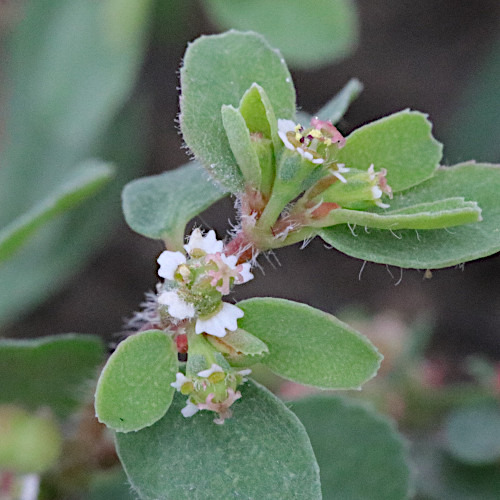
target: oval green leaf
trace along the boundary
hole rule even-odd
[[[439,449],[439,439],[433,438],[413,444],[411,460],[414,466],[418,498],[423,498],[431,500],[498,500],[500,496],[500,473],[497,465],[481,466],[470,466],[452,459],[446,453]]]
[[[126,185],[122,194],[122,203],[125,219],[128,224],[134,231],[147,237],[166,241],[168,248],[172,250],[183,250],[185,227],[189,221],[211,205],[226,195],[220,187],[211,182],[202,166],[195,161],[171,171],[158,175],[141,178],[133,181]]]
[[[142,500],[193,499],[215,500],[235,498],[245,498],[321,499],[319,472],[306,431],[295,415],[279,400],[263,387],[250,381],[241,388],[242,398],[234,404],[233,417],[220,426],[213,423],[214,413],[204,411],[185,419],[180,412],[187,399],[177,393],[171,408],[164,418],[152,426],[135,433],[116,435],[117,452],[132,485]]]
[[[410,473],[407,457],[407,448],[403,437],[398,434],[392,422],[358,402],[345,398],[317,395],[289,403],[290,407],[304,425],[309,435],[320,470],[323,498],[339,500],[400,500],[408,497],[410,486]]]
[[[261,339],[269,347],[269,354],[262,362],[278,375],[302,384],[328,389],[357,389],[376,374],[382,358],[374,346],[363,336],[347,325],[331,315],[306,305],[282,299],[272,298],[254,298],[237,303],[246,315],[238,322],[240,327]]]
[[[100,376],[96,391],[95,400],[96,414],[100,422],[120,432],[136,431],[152,424],[161,418],[170,406],[175,389],[169,385],[174,381],[178,367],[177,354],[173,341],[165,332],[157,330],[150,330],[133,335],[119,344],[116,350],[109,359]]]
[[[471,465],[478,465],[494,463],[500,459],[500,407],[496,404],[490,403],[469,407],[459,408],[453,411],[448,417],[445,426],[445,432],[447,443],[447,449],[454,458]]]
[[[205,3],[214,21],[225,29],[230,28],[245,30],[251,29],[264,35],[272,45],[279,48],[291,65],[306,69],[333,62],[350,54],[357,42],[359,29],[356,8],[353,0],[315,0],[314,5],[298,0],[274,0],[270,2],[266,0],[209,0]]]
[[[346,144],[338,153],[338,161],[346,164],[346,167],[367,170],[372,163],[376,170],[387,169],[387,180],[394,193],[403,190],[418,184],[431,177],[438,166],[442,156],[442,145],[433,138],[431,131],[432,126],[425,114],[415,111],[405,110],[385,117],[357,129],[347,137]]]
[[[451,266],[490,255],[500,251],[500,205],[497,200],[500,189],[500,169],[498,165],[466,163],[450,167],[441,167],[433,178],[395,197],[391,202],[391,209],[397,210],[421,203],[428,203],[446,198],[461,197],[471,201],[476,201],[482,210],[482,221],[471,224],[455,227],[450,230],[427,230],[417,232],[413,230],[400,230],[396,235],[387,231],[372,229],[369,234],[362,230],[354,231],[355,237],[347,226],[337,226],[321,230],[319,234],[330,245],[347,254],[367,261],[399,266],[404,268],[433,269]]]
[[[244,33],[230,31],[220,35],[200,37],[188,47],[181,70],[181,76],[180,123],[185,142],[197,158],[224,187],[233,193],[243,189],[243,178],[230,147],[222,122],[221,108],[223,104],[238,107],[241,98],[253,83],[261,85],[265,90],[278,118],[292,118],[295,112],[295,92],[289,71],[279,52],[271,48],[262,36],[250,32]]]
[[[66,417],[87,398],[87,381],[96,379],[98,368],[104,360],[105,350],[102,340],[97,336],[77,334],[65,334],[34,339],[24,339],[20,340],[8,339],[0,340],[0,378],[1,382],[0,403],[18,404],[30,410],[36,411],[42,407],[50,407],[53,412],[60,417]]]

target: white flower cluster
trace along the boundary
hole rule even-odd
[[[182,297],[179,293],[182,289],[182,278],[191,274],[190,264],[196,261],[196,265],[206,267],[206,277],[212,288],[222,295],[228,295],[232,284],[241,284],[253,279],[249,263],[237,264],[237,257],[233,255],[227,256],[223,253],[223,242],[216,239],[215,232],[211,229],[204,237],[199,229],[195,229],[184,247],[187,253],[167,251],[162,252],[157,261],[160,266],[158,275],[166,280],[177,281],[178,287],[174,287],[164,291],[158,296],[158,304],[167,307],[169,315],[176,321],[196,318],[195,330],[197,334],[205,333],[218,337],[224,337],[227,330],[233,331],[237,329],[237,320],[244,315],[243,311],[235,305],[221,301],[214,309],[213,313],[204,316],[200,316],[194,304]]]
[[[170,384],[173,388],[182,393],[184,388],[188,388],[187,392],[193,393],[188,399],[185,406],[181,411],[182,415],[187,418],[192,416],[201,410],[209,410],[218,413],[220,416],[213,421],[218,424],[223,424],[225,419],[231,417],[231,412],[230,408],[235,401],[241,398],[241,393],[233,388],[230,383],[225,392],[223,401],[216,402],[217,398],[215,392],[210,392],[206,395],[207,388],[212,387],[213,382],[210,377],[215,374],[221,374],[223,380],[229,378],[228,382],[232,381],[233,385],[247,380],[243,378],[251,373],[251,369],[245,369],[226,374],[223,368],[218,365],[213,363],[209,369],[198,372],[196,377],[192,378],[188,377],[181,372],[176,373],[176,381]],[[192,399],[196,390],[205,391],[206,396],[203,396],[202,402],[194,403]]]
[[[347,182],[342,174],[350,171],[345,165],[333,161],[330,157],[330,146],[335,145],[337,150],[341,148],[345,145],[345,140],[338,130],[329,122],[313,118],[311,121],[311,127],[306,129],[299,124],[287,119],[278,119],[278,134],[287,149],[298,152],[305,159],[314,164],[327,164],[331,163],[330,171],[334,175],[343,183]]]

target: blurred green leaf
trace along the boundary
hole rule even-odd
[[[396,431],[392,422],[357,402],[343,398],[320,395],[316,395],[289,403],[289,407],[299,418],[306,428],[319,466],[323,496],[324,500],[380,500],[400,500],[408,497],[410,486],[410,475],[405,441]]]
[[[498,117],[498,109],[500,109],[500,91],[498,83],[500,79],[500,38],[492,45],[490,53],[484,61],[475,63],[481,65],[480,69],[470,80],[458,105],[458,110],[452,118],[448,120],[449,126],[444,132],[444,141],[446,158],[450,163],[462,162],[474,157],[477,161],[500,163],[500,141],[495,139],[500,136],[500,121]]]
[[[182,92],[180,101],[181,113],[180,118],[182,134],[187,145],[199,160],[225,189],[234,192],[242,190],[243,178],[230,147],[223,125],[221,110],[222,105],[238,106],[243,95],[254,82],[261,85],[265,90],[278,118],[292,118],[295,113],[295,93],[290,74],[280,54],[269,46],[262,36],[254,33],[243,33],[231,31],[220,35],[200,37],[188,47],[181,70],[181,84]]]
[[[307,69],[330,63],[348,56],[357,44],[359,28],[355,3],[350,0],[317,0],[312,4],[298,0],[275,0],[271,2],[264,0],[207,0],[205,4],[208,12],[214,21],[224,29],[252,30],[263,34],[272,46],[279,48],[289,63],[295,67]]]
[[[59,416],[64,417],[71,413],[87,395],[87,384],[96,378],[98,366],[104,361],[104,344],[98,336],[75,334],[66,334],[31,340],[22,340],[4,339],[0,340],[0,378],[1,382],[0,403],[18,404],[30,410],[35,410],[47,406]]]
[[[357,98],[363,89],[362,83],[356,78],[352,78],[334,97],[315,114],[319,119],[329,121],[334,125],[340,121],[346,112],[351,103]]]
[[[234,415],[222,425],[213,424],[214,413],[204,411],[185,419],[180,412],[186,398],[176,393],[172,406],[164,418],[152,426],[135,433],[116,433],[116,442],[118,454],[132,485],[142,499],[169,500],[193,499],[216,500],[234,498],[252,498],[321,499],[318,468],[305,430],[299,420],[286,406],[267,390],[253,382],[249,382],[241,388],[242,398],[234,404]]]
[[[376,171],[387,168],[387,180],[394,193],[416,185],[431,177],[438,166],[442,155],[442,145],[433,138],[431,131],[432,126],[425,114],[415,111],[404,110],[377,120],[357,129],[347,137],[346,144],[338,153],[338,161],[346,164],[346,167],[366,170],[373,164]]]
[[[0,262],[8,258],[41,226],[49,220],[70,209],[95,193],[105,183],[110,180],[114,169],[108,164],[93,160],[85,162],[70,172],[66,180],[55,189],[47,198],[40,202],[0,231]]]
[[[237,303],[246,314],[238,323],[240,327],[261,339],[269,347],[269,355],[261,361],[278,375],[302,384],[323,388],[348,389],[356,389],[375,375],[379,367],[382,357],[371,343],[359,333],[333,316],[303,304],[277,298],[254,298]]]
[[[102,472],[93,475],[87,497],[87,500],[133,500],[137,499],[137,495],[133,493],[128,483],[125,473],[121,470],[114,470],[107,472]]]
[[[447,445],[447,450],[458,460],[467,464],[474,465],[488,464],[497,462],[500,457],[500,406],[491,403],[467,407],[456,408],[448,417],[445,426]]]
[[[5,226],[45,198],[60,182],[66,171],[90,156],[119,160],[116,180],[86,204],[47,224],[0,271],[0,322],[12,320],[20,310],[24,312],[58,289],[69,275],[82,267],[86,259],[113,229],[119,210],[117,191],[128,176],[140,166],[137,148],[140,128],[134,115],[134,128],[130,130],[131,117],[122,115],[119,122],[113,120],[133,86],[144,48],[149,1],[109,0],[86,2],[79,0],[42,0],[24,4],[24,17],[8,41],[9,54],[5,80],[11,85],[6,113],[6,132],[0,160],[0,225]],[[121,148],[113,148],[110,155],[107,144],[119,144]],[[29,268],[29,278],[20,280]]]
[[[443,167],[438,170],[433,178],[395,197],[391,202],[391,209],[396,210],[420,203],[427,203],[446,198],[460,197],[477,202],[482,210],[482,222],[455,227],[450,230],[428,230],[417,232],[410,230],[400,230],[396,235],[386,231],[372,229],[368,235],[364,230],[355,231],[355,237],[347,226],[337,226],[321,230],[319,234],[328,244],[349,255],[368,261],[388,264],[407,268],[428,269],[448,267],[496,253],[500,250],[500,205],[497,200],[500,189],[500,167],[495,165],[477,164],[471,162],[450,167]]]
[[[165,332],[157,330],[150,330],[134,334],[119,344],[116,350],[109,359],[100,376],[96,390],[95,401],[96,414],[99,421],[120,432],[136,431],[152,424],[161,418],[170,406],[175,390],[170,384],[175,381],[175,375],[178,368],[177,351],[172,340]]]
[[[122,201],[125,218],[129,226],[138,233],[151,238],[156,238],[165,240],[169,249],[175,249],[182,250],[185,227],[189,221],[211,205],[226,195],[219,187],[209,180],[205,170],[196,161],[159,175],[137,179],[127,184],[122,193]]]
[[[428,500],[498,500],[500,496],[500,472],[497,465],[483,466],[472,466],[463,464],[450,458],[438,448],[440,444],[438,439],[416,442],[412,447],[411,461],[414,465],[414,470],[419,497]]]

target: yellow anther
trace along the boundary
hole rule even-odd
[[[191,393],[194,389],[194,386],[192,382],[185,382],[181,387],[181,392],[183,395],[187,395]]]
[[[185,280],[189,279],[191,272],[188,266],[184,264],[183,264],[178,267],[178,272],[183,279]]]
[[[215,384],[222,381],[225,377],[225,373],[223,372],[213,372],[208,378],[209,381],[213,384]]]
[[[321,132],[320,131],[316,129],[312,129],[309,133],[312,137],[318,139],[322,137],[323,136]]]
[[[295,134],[295,140],[297,141],[301,141],[299,140],[303,137],[301,133],[297,132]]]
[[[326,138],[324,142],[324,143],[326,146],[330,146],[332,144],[332,140],[330,138]]]
[[[297,124],[294,128],[295,132],[299,132],[302,128],[303,127],[299,124]]]

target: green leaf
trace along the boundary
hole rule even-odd
[[[352,78],[334,97],[315,114],[321,120],[329,121],[334,125],[339,122],[346,112],[351,103],[359,96],[363,89],[362,83],[357,78]]]
[[[96,414],[99,421],[120,432],[126,432],[135,431],[151,425],[162,417],[170,406],[175,390],[170,384],[174,381],[178,367],[177,354],[173,341],[165,332],[158,330],[149,330],[131,336],[119,344],[116,350],[109,359],[100,376],[96,390],[95,401]]]
[[[82,164],[71,172],[67,179],[43,201],[39,202],[28,211],[0,231],[0,262],[8,258],[41,226],[47,221],[68,210],[95,193],[105,183],[110,179],[113,173],[113,168],[108,164],[96,161],[89,161]]]
[[[466,201],[462,198],[455,197],[433,202],[420,203],[409,207],[378,213],[344,209],[332,210],[326,218],[320,220],[316,223],[326,226],[349,223],[373,228],[393,230],[402,229],[437,229],[461,225],[481,221],[481,211],[476,202]]]
[[[231,106],[223,105],[221,110],[223,123],[224,128],[232,151],[245,181],[258,190],[261,182],[261,173],[258,155],[253,147],[250,136],[250,132],[240,111]]]
[[[169,248],[182,250],[185,227],[189,221],[225,195],[221,189],[208,179],[206,172],[198,163],[193,162],[173,170],[158,175],[141,178],[130,182],[124,189],[122,195],[122,204],[126,221],[133,230],[147,237],[162,239],[166,241]]]
[[[206,412],[199,413],[190,418],[184,418],[180,412],[185,403],[185,398],[176,393],[171,409],[164,418],[152,426],[135,433],[115,435],[118,454],[132,485],[143,500],[186,499],[216,500],[234,498],[254,498],[321,499],[318,468],[305,429],[292,412],[266,389],[250,381],[241,388],[242,398],[234,404],[233,417],[220,426],[213,423],[213,414]]]
[[[500,410],[497,404],[490,403],[469,407],[456,408],[448,417],[445,426],[447,448],[454,458],[471,465],[494,463],[500,458]]]
[[[358,402],[344,398],[318,395],[291,402],[289,406],[305,426],[310,438],[319,465],[322,489],[324,499],[347,500],[400,500],[408,497],[410,486],[410,473],[407,461],[407,451],[405,441],[396,431],[392,422]]]
[[[446,146],[446,156],[449,162],[461,161],[465,158],[474,158],[483,162],[500,162],[500,141],[492,139],[500,136],[500,120],[498,120],[498,110],[500,106],[500,93],[497,88],[500,80],[500,39],[496,38],[492,43],[486,56],[480,58],[473,74],[468,74],[465,83],[465,90],[459,101],[454,107],[457,111],[446,121],[447,127],[440,133],[444,133],[444,142]]]
[[[289,72],[284,61],[279,53],[268,45],[264,38],[257,34],[231,31],[220,35],[200,37],[188,47],[181,70],[181,84],[182,92],[180,102],[181,112],[180,117],[181,129],[186,143],[199,160],[226,189],[233,192],[241,191],[243,187],[243,179],[229,144],[223,125],[221,111],[222,104],[237,107],[243,95],[252,84],[256,83],[264,88],[278,118],[292,118],[295,112],[295,93]]]
[[[298,0],[254,0],[250,2],[243,0],[208,0],[205,4],[214,21],[224,29],[231,28],[256,31],[264,35],[272,45],[279,48],[291,65],[306,69],[329,63],[348,56],[357,44],[359,28],[355,3],[349,0],[316,0],[313,6]]]
[[[126,476],[123,470],[115,470],[115,468],[110,471],[95,473],[92,476],[90,487],[86,497],[89,500],[136,500],[137,496],[132,492],[130,487],[128,484]]]
[[[269,352],[267,345],[259,339],[245,330],[239,328],[234,331],[228,331],[222,339],[208,334],[206,338],[218,351],[222,352],[230,364],[234,366],[250,366],[262,360]]]
[[[367,170],[373,163],[376,171],[387,168],[387,180],[394,193],[418,184],[431,177],[439,164],[442,154],[442,145],[433,138],[431,131],[431,124],[423,113],[415,111],[404,110],[375,121],[355,130],[347,138],[345,147],[338,152],[338,161],[346,164],[346,167]]]
[[[483,466],[472,466],[463,464],[452,459],[436,447],[436,439],[416,443],[412,448],[412,461],[415,465],[415,472],[417,488],[420,497],[431,500],[498,500],[500,496],[500,473],[497,465]]]
[[[374,376],[379,367],[382,357],[371,343],[359,333],[333,316],[306,305],[282,299],[270,298],[252,298],[237,304],[246,313],[239,322],[239,326],[261,339],[269,347],[269,354],[262,362],[278,375],[302,384],[323,388],[338,389],[357,389],[365,382]]]
[[[321,230],[319,234],[328,244],[349,255],[368,261],[388,264],[408,268],[426,269],[447,267],[490,255],[500,250],[500,206],[498,202],[498,193],[500,189],[500,166],[486,164],[467,163],[451,167],[443,167],[438,170],[433,178],[418,186],[395,197],[391,202],[391,208],[396,210],[421,203],[430,203],[436,200],[455,197],[462,197],[467,200],[475,200],[482,209],[482,222],[455,227],[451,230],[432,230],[417,232],[412,230],[398,231],[397,235],[385,231],[373,230],[368,234],[361,230],[355,232],[355,237],[347,227],[337,226]]]
[[[0,381],[1,379],[0,403],[18,404],[30,410],[35,410],[47,406],[59,416],[64,417],[70,414],[87,396],[87,382],[94,380],[97,374],[97,370],[104,358],[104,347],[100,338],[96,336],[75,334],[66,334],[29,340],[0,339]]]

